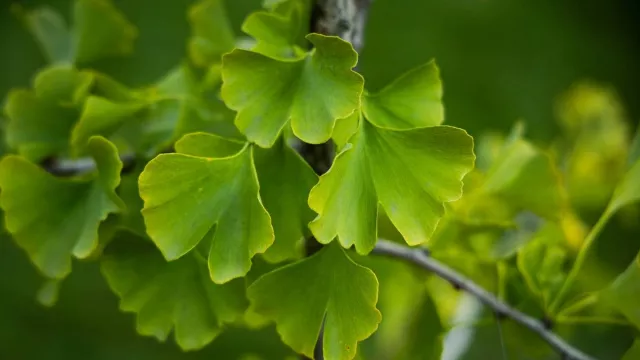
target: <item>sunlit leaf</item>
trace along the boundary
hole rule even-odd
[[[350,44],[336,37],[329,37],[317,34],[311,34],[306,37],[316,48],[301,58],[290,60],[277,60],[258,53],[237,49],[223,57],[222,78],[223,76],[222,97],[228,107],[239,112],[234,123],[249,139],[262,147],[269,147],[273,145],[282,129],[290,122],[294,134],[304,141],[310,143],[322,143],[328,141],[331,136],[336,120],[346,117],[359,107],[361,94],[363,90],[363,78],[351,70],[356,65],[357,55]]]
[[[173,329],[176,341],[183,350],[199,349],[211,342],[221,331],[224,323],[232,322],[241,316],[248,304],[244,294],[244,284],[242,280],[236,280],[223,285],[214,284],[209,278],[206,259],[196,252],[190,254],[172,262],[166,262],[154,246],[145,240],[121,231],[115,242],[109,245],[101,262],[102,271],[110,286],[120,299],[120,308],[124,311],[137,313],[137,329],[139,333],[164,341]]]
[[[275,241],[269,215],[264,208],[260,199],[258,182],[252,155],[252,146],[240,144],[212,136],[196,134],[185,137],[176,144],[177,154],[162,154],[148,163],[139,180],[140,194],[145,203],[143,214],[148,233],[168,260],[178,259],[189,252],[204,239],[211,239],[208,260],[211,278],[217,283],[224,283],[247,273],[251,266],[251,258],[257,253],[262,253]],[[240,148],[236,153],[229,155],[228,149],[235,146]]]
[[[90,139],[87,148],[97,164],[97,173],[90,177],[66,179],[57,178],[21,157],[12,155],[5,157],[0,163],[0,204],[5,214],[5,225],[19,246],[23,248],[38,268],[47,276],[53,278],[63,278],[71,271],[71,255],[80,258],[84,258],[90,255],[98,245],[98,226],[107,218],[108,214],[118,212],[123,208],[122,202],[114,192],[120,181],[120,172],[122,165],[114,145],[103,138],[95,137]]]
[[[309,25],[308,13],[305,8],[306,1],[296,0],[290,0],[281,3],[271,11],[258,11],[251,14],[246,18],[242,26],[242,31],[256,39],[256,44],[251,50],[274,57],[294,57],[305,44],[304,37],[308,31]]]
[[[366,94],[363,98],[363,111],[367,119],[378,126],[387,128],[400,129],[408,129],[420,127],[440,125],[444,119],[444,108],[442,104],[442,86],[438,68],[434,60],[430,62],[405,73],[378,93],[372,94]]]
[[[309,199],[309,206],[320,215],[309,225],[317,240],[325,244],[337,237],[345,248],[354,244],[358,253],[367,253],[372,250],[377,239],[377,207],[379,202],[391,220],[409,245],[415,245],[428,242],[444,212],[443,203],[458,199],[462,192],[462,177],[472,169],[474,160],[472,139],[464,130],[446,126],[397,131],[378,127],[362,120],[358,133],[351,138],[350,142],[336,158],[332,167],[312,190]]]
[[[311,358],[317,338],[324,319],[324,333],[323,340],[324,358],[328,360],[354,359],[357,343],[369,337],[376,329],[382,317],[375,306],[377,301],[378,282],[372,271],[353,262],[338,245],[327,246],[313,256],[278,269],[259,278],[247,289],[253,311],[275,322],[278,330],[284,342],[295,350]]]

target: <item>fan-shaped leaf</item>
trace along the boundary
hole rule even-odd
[[[369,253],[376,243],[377,207],[379,202],[408,244],[415,245],[427,242],[444,212],[443,203],[458,199],[462,193],[462,177],[472,169],[474,161],[472,138],[463,130],[446,126],[441,126],[399,131],[381,128],[362,120],[358,133],[351,138],[351,142],[337,157],[332,167],[312,190],[309,199],[309,206],[320,215],[309,225],[318,242],[328,243],[337,235],[341,244],[347,248],[354,244],[358,253]]]
[[[336,37],[329,37],[317,34],[311,34],[306,37],[316,48],[300,59],[288,60],[277,60],[258,53],[237,49],[223,57],[222,78],[223,76],[222,97],[228,107],[238,112],[235,122],[237,127],[246,135],[248,139],[262,147],[269,147],[273,145],[281,131],[290,121],[294,134],[304,141],[310,143],[324,143],[331,137],[336,120],[346,117],[359,107],[363,84],[363,78],[351,70],[357,62],[357,54],[350,44]]]
[[[110,286],[120,299],[120,308],[124,311],[137,313],[137,329],[141,334],[153,336],[164,342],[173,327],[176,341],[183,350],[199,349],[209,343],[221,332],[223,324],[233,321],[240,317],[248,305],[244,293],[244,283],[241,279],[222,285],[217,285],[211,282],[208,275],[206,259],[194,252],[173,262],[166,262],[154,246],[144,240],[126,232],[120,232],[117,240],[108,247],[101,262],[101,268]]]
[[[133,51],[134,41],[138,35],[137,29],[117,10],[109,0],[76,0],[74,6],[74,27],[73,31],[74,41],[75,62],[83,63],[93,61],[105,57],[128,55]]]
[[[397,129],[408,129],[420,127],[440,125],[444,120],[444,108],[442,104],[442,84],[440,79],[439,70],[434,60],[428,63],[407,72],[376,94],[366,94],[363,98],[363,111],[367,119],[381,127]]]
[[[20,247],[26,250],[31,259],[46,276],[54,278],[64,278],[71,270],[71,254],[80,259],[89,256],[98,244],[98,226],[107,218],[108,214],[118,212],[124,205],[114,192],[119,183],[122,165],[114,145],[103,138],[95,137],[90,139],[87,147],[97,164],[97,173],[90,178],[70,179],[57,178],[21,157],[12,155],[5,157],[0,163],[0,204],[5,213],[5,221],[6,227]]]
[[[259,278],[248,289],[248,295],[251,302],[251,310],[275,322],[283,341],[297,351],[312,358],[314,346],[324,320],[323,348],[325,360],[347,360],[355,358],[357,342],[370,336],[376,329],[382,317],[375,306],[377,301],[378,283],[372,271],[353,262],[337,244],[325,247],[313,256],[278,269]]]
[[[219,138],[214,143],[211,136],[197,134],[184,137],[176,145],[177,154],[161,154],[148,164],[139,179],[140,193],[145,203],[143,214],[148,233],[168,260],[175,260],[189,252],[205,238],[212,239],[208,259],[211,277],[217,283],[223,283],[246,274],[251,266],[251,258],[257,253],[263,253],[273,242],[274,237],[269,215],[263,207],[259,194],[259,188],[252,155],[253,149],[245,144],[237,153],[230,155],[226,151],[236,143]],[[193,156],[202,155],[203,151],[216,151],[215,157]],[[220,144],[226,144],[223,149]]]

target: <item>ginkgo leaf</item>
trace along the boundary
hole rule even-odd
[[[63,17],[56,11],[48,6],[43,6],[27,12],[19,10],[27,28],[35,38],[45,57],[51,63],[72,63],[73,59],[72,40],[71,33],[67,26]]]
[[[74,47],[74,58],[75,62],[83,63],[93,61],[105,57],[128,55],[133,52],[134,42],[138,35],[138,31],[113,5],[110,0],[76,0],[74,6],[73,13],[74,25],[73,29]]]
[[[366,94],[363,98],[363,110],[365,117],[373,123],[381,127],[397,129],[409,129],[413,128],[440,125],[444,120],[444,108],[442,104],[442,85],[438,68],[434,60],[426,64],[411,70],[398,78],[379,92],[374,94]]]
[[[243,280],[236,280],[223,285],[213,284],[209,278],[206,259],[196,252],[190,254],[172,262],[166,262],[152,243],[127,232],[120,232],[114,242],[108,246],[101,262],[101,269],[109,285],[119,298],[121,311],[137,313],[137,329],[140,334],[155,337],[163,342],[173,329],[176,341],[183,350],[192,350],[199,349],[211,342],[222,330],[222,326],[241,317],[248,305],[245,295],[245,289]]]
[[[67,151],[71,129],[79,116],[77,106],[86,98],[93,82],[93,76],[87,72],[79,71],[67,66],[53,66],[40,71],[34,79],[34,90],[14,90],[9,93],[5,107],[5,111],[9,120],[6,129],[7,142],[10,147],[17,149],[18,153],[33,161],[37,161],[45,157]]]
[[[116,103],[101,97],[90,96],[85,103],[80,118],[73,128],[71,138],[71,146],[78,154],[83,148],[86,143],[88,138],[95,135],[109,136],[119,129],[123,122],[130,121],[135,121],[135,116],[140,110],[144,109],[147,104],[141,101],[137,101],[125,103]]]
[[[38,98],[45,99],[52,103],[64,106],[76,106],[81,104],[86,99],[93,84],[94,76],[90,73],[86,71],[81,71],[68,66],[52,66],[40,71],[34,80],[34,87],[35,93]]]
[[[354,358],[358,342],[367,338],[375,331],[381,319],[380,313],[376,308],[378,283],[374,273],[370,270],[353,262],[337,244],[327,246],[313,256],[278,269],[262,276],[249,287],[247,292],[251,305],[250,310],[276,323],[276,327],[284,342],[298,352],[312,359],[314,347],[324,320],[323,346],[324,358],[328,360],[349,360]]]
[[[287,58],[295,56],[305,44],[304,36],[308,31],[309,18],[305,8],[305,2],[297,0],[291,0],[278,4],[275,8],[270,11],[259,11],[251,13],[245,20],[242,26],[242,31],[256,39],[256,44],[251,50],[270,56]]]
[[[97,164],[97,173],[89,178],[65,179],[57,178],[21,157],[13,155],[6,156],[0,163],[0,205],[4,211],[6,228],[13,236],[18,245],[24,249],[35,264],[47,277],[62,278],[70,272],[72,255],[78,258],[84,258],[90,255],[98,245],[98,228],[101,222],[105,220],[109,214],[119,212],[123,207],[122,202],[114,192],[119,183],[122,165],[114,145],[103,138],[95,137],[90,139],[87,148]]]
[[[389,218],[409,245],[424,244],[432,235],[439,220],[444,214],[444,203],[458,199],[462,193],[462,178],[472,169],[474,161],[472,138],[463,130],[454,127],[440,126],[406,130],[392,130],[378,127],[366,121],[362,121],[359,130],[336,158],[330,170],[320,178],[319,183],[313,188],[309,197],[309,205],[319,215],[309,226],[320,243],[328,243],[337,236],[343,247],[349,247],[354,244],[359,253],[366,254],[372,250],[376,241],[378,202],[382,205]]]
[[[638,256],[626,270],[615,279],[611,285],[602,292],[602,296],[606,302],[611,304],[623,314],[640,330],[640,307],[638,307],[638,300],[640,297],[640,256]]]
[[[520,137],[521,129],[517,126],[511,135],[511,139],[504,144],[500,153],[487,172],[481,192],[491,195],[497,195],[518,209],[527,209],[548,219],[556,220],[566,207],[566,198],[561,185],[560,175],[549,156]],[[522,189],[530,189],[530,191],[522,191]]]
[[[223,57],[222,77],[223,83],[221,91],[222,97],[228,107],[238,112],[235,121],[236,126],[246,135],[248,140],[262,147],[271,147],[284,127],[290,122],[295,135],[307,143],[323,143],[330,139],[336,120],[346,117],[359,108],[364,79],[352,70],[357,61],[357,54],[349,43],[339,38],[310,33],[306,38],[316,47],[303,57],[290,60],[278,60],[258,53],[237,49]]]
[[[308,194],[317,181],[317,176],[311,167],[281,138],[271,149],[253,149],[260,187],[260,193],[265,207],[271,216],[275,235],[275,242],[263,255],[268,261],[277,262],[298,257],[302,254],[302,245],[307,231],[307,225],[315,216],[307,204]]]
[[[189,252],[204,239],[211,239],[208,263],[212,280],[217,283],[224,283],[247,273],[251,266],[251,258],[257,253],[263,253],[275,241],[269,215],[262,205],[251,146],[244,145],[234,154],[223,153],[236,143],[220,138],[213,142],[212,136],[187,135],[176,144],[177,154],[162,154],[148,163],[139,180],[140,193],[145,205],[143,211],[147,232],[168,260],[175,260]],[[222,156],[200,156],[205,150],[214,152]]]
[[[188,15],[192,31],[192,36],[189,40],[188,47],[190,57],[195,64],[199,66],[207,66],[219,62],[222,55],[234,48],[234,35],[227,17],[223,2],[222,0],[203,0],[190,8]]]

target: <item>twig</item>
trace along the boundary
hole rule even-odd
[[[415,249],[386,240],[379,239],[372,253],[402,259],[413,263],[452,283],[456,287],[467,292],[475,297],[485,305],[489,307],[500,317],[507,317],[536,333],[561,355],[566,359],[577,360],[595,360],[590,356],[583,353],[546,328],[543,322],[521,312],[496,298],[494,295],[462,275],[428,255],[428,253],[420,249]]]

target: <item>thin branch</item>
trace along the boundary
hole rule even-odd
[[[397,258],[411,262],[450,282],[456,287],[467,292],[475,297],[485,305],[492,309],[499,317],[507,317],[536,333],[542,338],[553,348],[566,359],[577,360],[595,360],[574,347],[544,326],[543,322],[520,311],[501,301],[492,294],[469,279],[431,257],[423,249],[413,249],[387,240],[379,239],[372,253]]]

